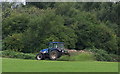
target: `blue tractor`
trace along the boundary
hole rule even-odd
[[[63,42],[49,42],[49,47],[46,49],[40,50],[40,51],[36,56],[37,61],[38,60],[42,60],[48,58],[51,60],[55,60],[63,55],[69,55],[68,51],[66,49],[65,51],[64,44]]]

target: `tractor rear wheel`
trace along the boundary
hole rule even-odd
[[[56,60],[59,56],[59,52],[57,50],[53,50],[49,52],[49,58],[52,60]]]

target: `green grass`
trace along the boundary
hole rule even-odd
[[[36,60],[29,60],[19,59],[3,58],[2,63],[2,71],[5,72],[118,72],[118,63],[116,62],[98,62],[96,61],[90,62],[84,61],[86,62],[80,61],[82,62],[78,61],[56,61],[44,60],[40,61]]]

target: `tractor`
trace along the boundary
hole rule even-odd
[[[59,58],[63,55],[68,55],[69,57],[69,54],[67,50],[65,50],[64,45],[64,43],[62,42],[49,42],[48,44],[48,48],[40,50],[40,51],[36,56],[37,61],[38,60],[42,60],[47,58],[51,60],[55,60]]]

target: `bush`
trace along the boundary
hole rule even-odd
[[[112,59],[112,61],[114,61],[117,62],[115,61],[120,62],[120,56],[119,55],[111,54],[110,55]]]
[[[84,52],[86,53],[75,53],[70,56],[66,56],[66,55],[59,58],[58,60],[63,61],[94,61],[94,57],[92,53]]]
[[[2,52],[2,57],[14,58],[27,59],[35,59],[35,55],[31,53],[26,53],[18,52],[7,50],[6,50]]]
[[[101,49],[97,49],[93,48],[94,49],[85,49],[88,50],[90,53],[91,51],[94,55],[96,60],[99,61],[119,61],[118,56],[119,55],[111,54],[110,54],[106,51]]]

